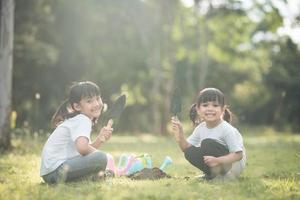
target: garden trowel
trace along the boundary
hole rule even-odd
[[[107,113],[107,117],[106,117],[108,120],[107,126],[110,127],[113,125],[113,120],[119,118],[125,107],[126,101],[126,95],[120,95],[122,96],[118,97],[111,107],[108,109]]]
[[[178,117],[178,113],[179,115],[181,111],[182,102],[181,99],[180,90],[177,86],[177,89],[176,87],[172,96],[171,103],[171,108],[170,110],[173,116]]]

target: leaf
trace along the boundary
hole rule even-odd
[[[177,87],[174,91],[173,96],[172,94],[171,105],[171,113],[176,116],[181,112],[181,107],[182,103],[181,98],[180,89]]]

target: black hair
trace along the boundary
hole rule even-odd
[[[197,111],[197,107],[199,107],[201,103],[204,103],[212,101],[213,102],[218,102],[222,108],[225,106],[225,110],[224,112],[223,119],[229,123],[233,122],[232,121],[232,115],[231,111],[227,108],[224,95],[219,89],[215,88],[205,88],[199,92],[196,103],[193,104],[190,109],[189,116],[194,125],[198,125],[200,122],[200,120]]]
[[[52,118],[52,123],[55,127],[56,126],[60,123],[66,119],[73,117],[81,113],[75,110],[74,105],[75,103],[79,103],[83,98],[89,97],[100,96],[100,89],[95,83],[88,81],[84,81],[82,82],[76,82],[72,84],[70,88],[69,93],[68,99],[65,100],[58,108]]]

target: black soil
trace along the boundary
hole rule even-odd
[[[152,168],[145,168],[140,171],[134,173],[127,176],[129,178],[135,180],[154,180],[164,178],[171,178],[171,176],[170,176],[158,168],[156,167]]]

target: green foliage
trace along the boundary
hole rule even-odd
[[[173,178],[153,181],[133,181],[124,177],[118,178],[107,179],[103,181],[95,182],[88,179],[76,182],[51,186],[44,184],[39,176],[39,170],[40,156],[42,145],[46,140],[45,136],[39,135],[33,138],[29,135],[22,135],[14,136],[12,142],[14,148],[12,152],[1,155],[0,162],[0,199],[112,199],[217,199],[300,199],[300,174],[299,176],[300,139],[299,135],[292,135],[289,133],[279,133],[270,128],[247,127],[240,130],[243,134],[245,144],[247,151],[247,166],[241,177],[237,180],[226,182],[217,181],[209,182],[197,179],[196,176],[201,175],[200,171],[193,167],[185,160],[176,143],[173,139],[166,137],[160,137],[147,134],[140,134],[136,136],[115,134],[108,143],[107,143],[100,149],[110,153],[117,159],[123,153],[134,153],[139,154],[148,153],[152,156],[153,166],[159,166],[162,162],[165,156],[168,155],[172,158],[174,163],[165,170]]]
[[[300,119],[292,114],[293,108],[299,109],[298,96],[290,93],[297,90],[298,76],[298,65],[299,49],[291,41],[287,45],[276,33],[277,28],[282,25],[283,19],[278,9],[269,1],[262,3],[254,2],[252,8],[242,10],[241,2],[229,1],[219,5],[212,4],[205,9],[205,1],[200,1],[198,7],[186,8],[178,1],[145,1],[135,0],[113,1],[52,1],[16,0],[13,81],[13,110],[17,111],[16,127],[30,126],[34,130],[50,128],[50,120],[57,107],[66,97],[66,88],[72,81],[91,80],[100,85],[103,101],[109,105],[117,94],[124,93],[128,94],[128,104],[120,120],[120,128],[128,131],[166,133],[166,125],[170,119],[171,95],[176,86],[181,87],[182,118],[187,119],[188,108],[194,101],[198,91],[205,87],[218,87],[228,96],[228,103],[244,123],[280,123],[292,127],[295,131],[299,130]],[[291,107],[283,112],[277,106],[285,92],[285,102]],[[268,41],[266,35],[273,33],[273,41]],[[257,21],[252,20],[253,13],[257,13]],[[280,90],[274,91],[278,84]]]
[[[260,11],[263,16],[263,20],[260,21],[257,26],[256,29],[257,33],[258,31],[267,32],[276,32],[278,28],[282,26],[283,22],[282,16],[280,14],[278,8],[275,8],[270,1],[264,5],[262,7],[261,11]]]
[[[290,123],[293,131],[298,132],[300,131],[300,127],[299,122],[300,118],[297,113],[300,112],[300,107],[298,103],[300,96],[300,87],[299,83],[300,79],[300,73],[299,69],[300,61],[300,52],[295,44],[291,40],[287,38],[280,43],[278,47],[278,51],[272,51],[271,53],[272,57],[271,58],[273,63],[268,72],[265,76],[265,82],[268,87],[272,91],[273,97],[270,102],[273,106],[274,120],[279,128],[284,128],[286,123]]]

